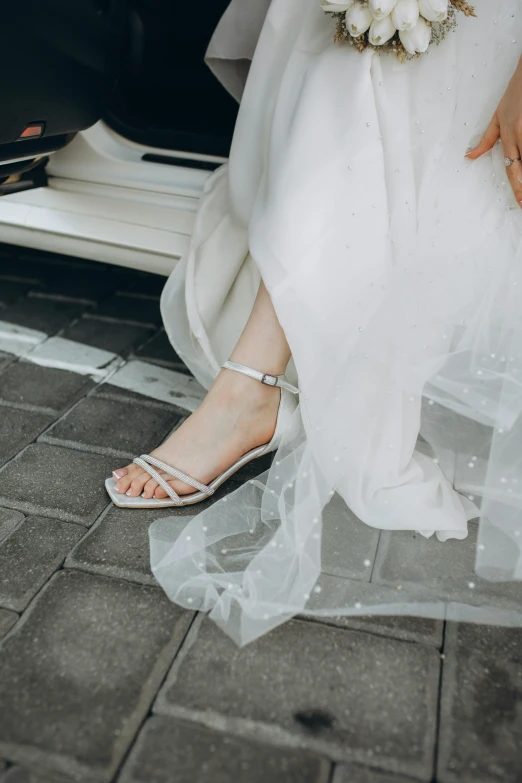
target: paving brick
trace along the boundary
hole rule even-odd
[[[339,494],[335,494],[323,511],[322,558],[322,571],[329,574],[366,581],[370,580],[371,573],[379,538],[380,531],[370,527],[359,520],[348,507]]]
[[[62,563],[69,552],[85,532],[82,526],[45,518],[32,517],[27,519],[17,527],[15,531],[0,544],[0,606],[16,611],[23,611],[34,596]]]
[[[41,367],[30,362],[19,361],[6,370],[0,377],[0,401],[22,405],[28,405],[43,408],[58,414],[67,408],[94,387],[94,382],[87,377],[75,373],[60,369]]]
[[[440,649],[442,642],[445,608],[442,603],[431,607],[428,616],[403,616],[404,610],[418,599],[416,588],[410,593],[406,590],[400,590],[364,582],[321,573],[317,585],[320,591],[313,590],[302,615],[306,620],[356,630],[406,641],[422,643]],[[330,610],[323,614],[325,607],[340,607],[347,613],[335,617]]]
[[[79,778],[65,777],[58,773],[54,773],[43,770],[36,772],[17,766],[13,766],[3,778],[1,778],[1,783],[75,783]]]
[[[138,272],[133,279],[129,277],[127,287],[130,292],[134,292],[138,294],[153,297],[159,299],[164,288],[168,278],[161,275],[151,274],[146,274],[140,275]]]
[[[447,628],[443,674],[438,769],[438,780],[443,783],[518,783],[521,779],[522,759],[522,630],[450,623]]]
[[[2,280],[0,277],[0,308],[15,302],[26,295],[28,291],[32,288],[32,284],[29,283],[15,282],[7,280]]]
[[[38,435],[52,423],[54,416],[42,412],[21,410],[5,406],[0,406],[0,465],[4,464],[13,457],[28,444],[35,440]]]
[[[190,375],[190,371],[174,350],[165,332],[163,330],[148,342],[136,353],[136,357],[148,362],[155,363],[159,365],[172,368]]]
[[[148,340],[155,333],[152,328],[115,322],[110,323],[106,321],[87,318],[82,318],[77,321],[62,334],[64,338],[109,351],[124,357]]]
[[[120,398],[127,395],[129,399],[136,399],[135,394],[141,395],[151,400],[170,404],[190,414],[198,408],[206,393],[202,386],[192,376],[165,367],[155,366],[140,360],[130,360],[112,375],[106,389],[100,389],[101,393],[113,395],[115,388],[116,393]]]
[[[106,783],[112,778],[148,711],[151,701],[189,626],[191,615],[172,605],[160,590],[71,571],[60,571],[26,612],[17,631],[8,638],[0,650],[0,665],[3,675],[0,684],[0,755],[36,769],[46,768]]]
[[[11,629],[18,619],[18,615],[14,612],[3,609],[0,609],[0,640]],[[0,762],[0,771],[1,769],[1,760]]]
[[[41,260],[30,259],[24,256],[23,259],[16,257],[16,253],[11,253],[4,256],[0,256],[0,277],[17,281],[39,285],[47,283],[56,277],[59,272],[60,267],[55,264],[46,264],[41,262]]]
[[[174,509],[152,510],[122,509],[112,506],[103,515],[74,549],[66,560],[66,566],[146,584],[155,585],[156,581],[150,570],[150,558],[148,528],[151,524],[160,519],[168,520],[169,534],[173,536],[180,534],[192,517],[237,488],[237,484],[230,481],[217,491],[212,498],[198,505],[196,511],[190,506]]]
[[[440,657],[432,648],[297,620],[291,621],[241,650],[209,620],[202,622],[195,625],[155,705],[157,713],[203,722],[208,726],[265,740],[296,745],[343,760],[367,763],[424,780],[431,780]]]
[[[123,294],[118,294],[108,298],[99,305],[92,313],[92,317],[102,317],[108,319],[150,326],[161,326],[161,315],[158,301],[154,299],[149,299]]]
[[[28,328],[44,332],[50,335],[67,326],[85,310],[85,305],[57,300],[30,297],[22,300],[0,311],[1,320]]]
[[[0,351],[0,373],[12,363],[14,359],[13,355],[6,353]],[[1,315],[1,310],[0,313]]]
[[[397,586],[415,587],[419,599],[447,599],[473,605],[519,610],[522,597],[522,582],[492,582],[481,578],[474,572],[477,537],[477,526],[472,523],[469,527],[469,537],[463,541],[452,540],[442,543],[433,538],[427,539],[415,532],[382,532],[372,579],[375,583]]]
[[[82,524],[88,526],[94,522],[109,501],[104,485],[104,481],[114,468],[114,458],[40,444],[35,444],[30,446],[0,472],[0,505],[11,507],[34,514]]]
[[[331,783],[414,783],[414,779],[408,776],[392,774],[378,770],[349,764],[341,764],[336,767]]]
[[[19,512],[9,509],[0,508],[0,542],[14,530],[24,518],[24,515]]]
[[[136,405],[130,410],[119,402],[92,396],[82,401],[51,428],[42,439],[46,442],[73,444],[89,450],[112,455],[116,458],[130,460],[137,455],[150,452],[161,443],[181,420],[180,412]]]
[[[147,721],[117,783],[222,783],[268,783],[329,783],[330,764],[325,760],[306,753],[267,746],[225,735],[176,720],[154,716]]]
[[[96,268],[82,269],[75,267],[67,269],[54,279],[47,283],[39,295],[78,301],[87,304],[96,304],[109,296],[117,289],[116,277],[110,269]]]
[[[91,392],[91,396],[115,400],[126,405],[137,403],[141,405],[158,408],[165,410],[171,411],[174,406],[170,403],[155,399],[143,394],[113,385],[109,382],[102,382]],[[184,416],[188,415],[186,410],[182,412]]]

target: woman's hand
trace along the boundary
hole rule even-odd
[[[517,69],[481,142],[473,149],[466,154],[469,159],[475,160],[491,150],[500,138],[501,138],[505,157],[515,161],[507,169],[507,175],[518,203],[522,208],[522,164],[520,160],[522,156],[522,58]]]

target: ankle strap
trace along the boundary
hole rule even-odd
[[[294,394],[299,394],[299,390],[284,379],[284,375],[277,376],[263,373],[256,370],[245,365],[230,361],[226,361],[222,366],[224,368],[239,372],[259,381],[266,385],[284,388]]]

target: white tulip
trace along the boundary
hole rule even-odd
[[[384,44],[390,40],[396,32],[396,28],[391,19],[391,15],[389,15],[384,18],[379,20],[375,19],[370,26],[368,38],[370,43],[376,46],[379,46]]]
[[[412,29],[416,24],[419,18],[419,7],[418,0],[398,0],[392,12],[392,20],[395,26],[399,31]]]
[[[372,14],[368,6],[357,2],[346,12],[346,27],[349,33],[354,37],[358,37],[364,34],[369,28],[373,20]]]
[[[369,7],[371,11],[374,18],[378,20],[382,19],[390,14],[395,6],[398,0],[369,0]]]
[[[431,22],[442,22],[448,17],[448,0],[419,0],[419,9],[422,16],[427,20]]]
[[[428,48],[431,38],[432,28],[421,16],[415,25],[412,29],[399,31],[399,36],[402,43],[407,52],[411,55],[418,53],[424,53]]]
[[[349,9],[355,4],[355,0],[322,0],[321,9],[327,12],[334,13],[340,13],[345,12]]]

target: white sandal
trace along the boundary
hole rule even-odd
[[[274,434],[270,442],[255,448],[244,455],[228,469],[207,486],[182,472],[151,456],[145,454],[132,460],[153,478],[162,487],[169,497],[164,499],[131,497],[116,492],[115,488],[117,481],[112,477],[106,480],[105,487],[113,503],[120,508],[160,508],[195,504],[208,498],[229,478],[247,463],[277,449],[284,433],[298,404],[293,396],[299,393],[298,389],[286,381],[283,375],[277,376],[262,373],[244,365],[228,361],[222,366],[249,376],[267,385],[280,387],[281,391],[280,401]],[[181,497],[154,468],[158,468],[172,476],[179,479],[192,486],[199,491]]]

